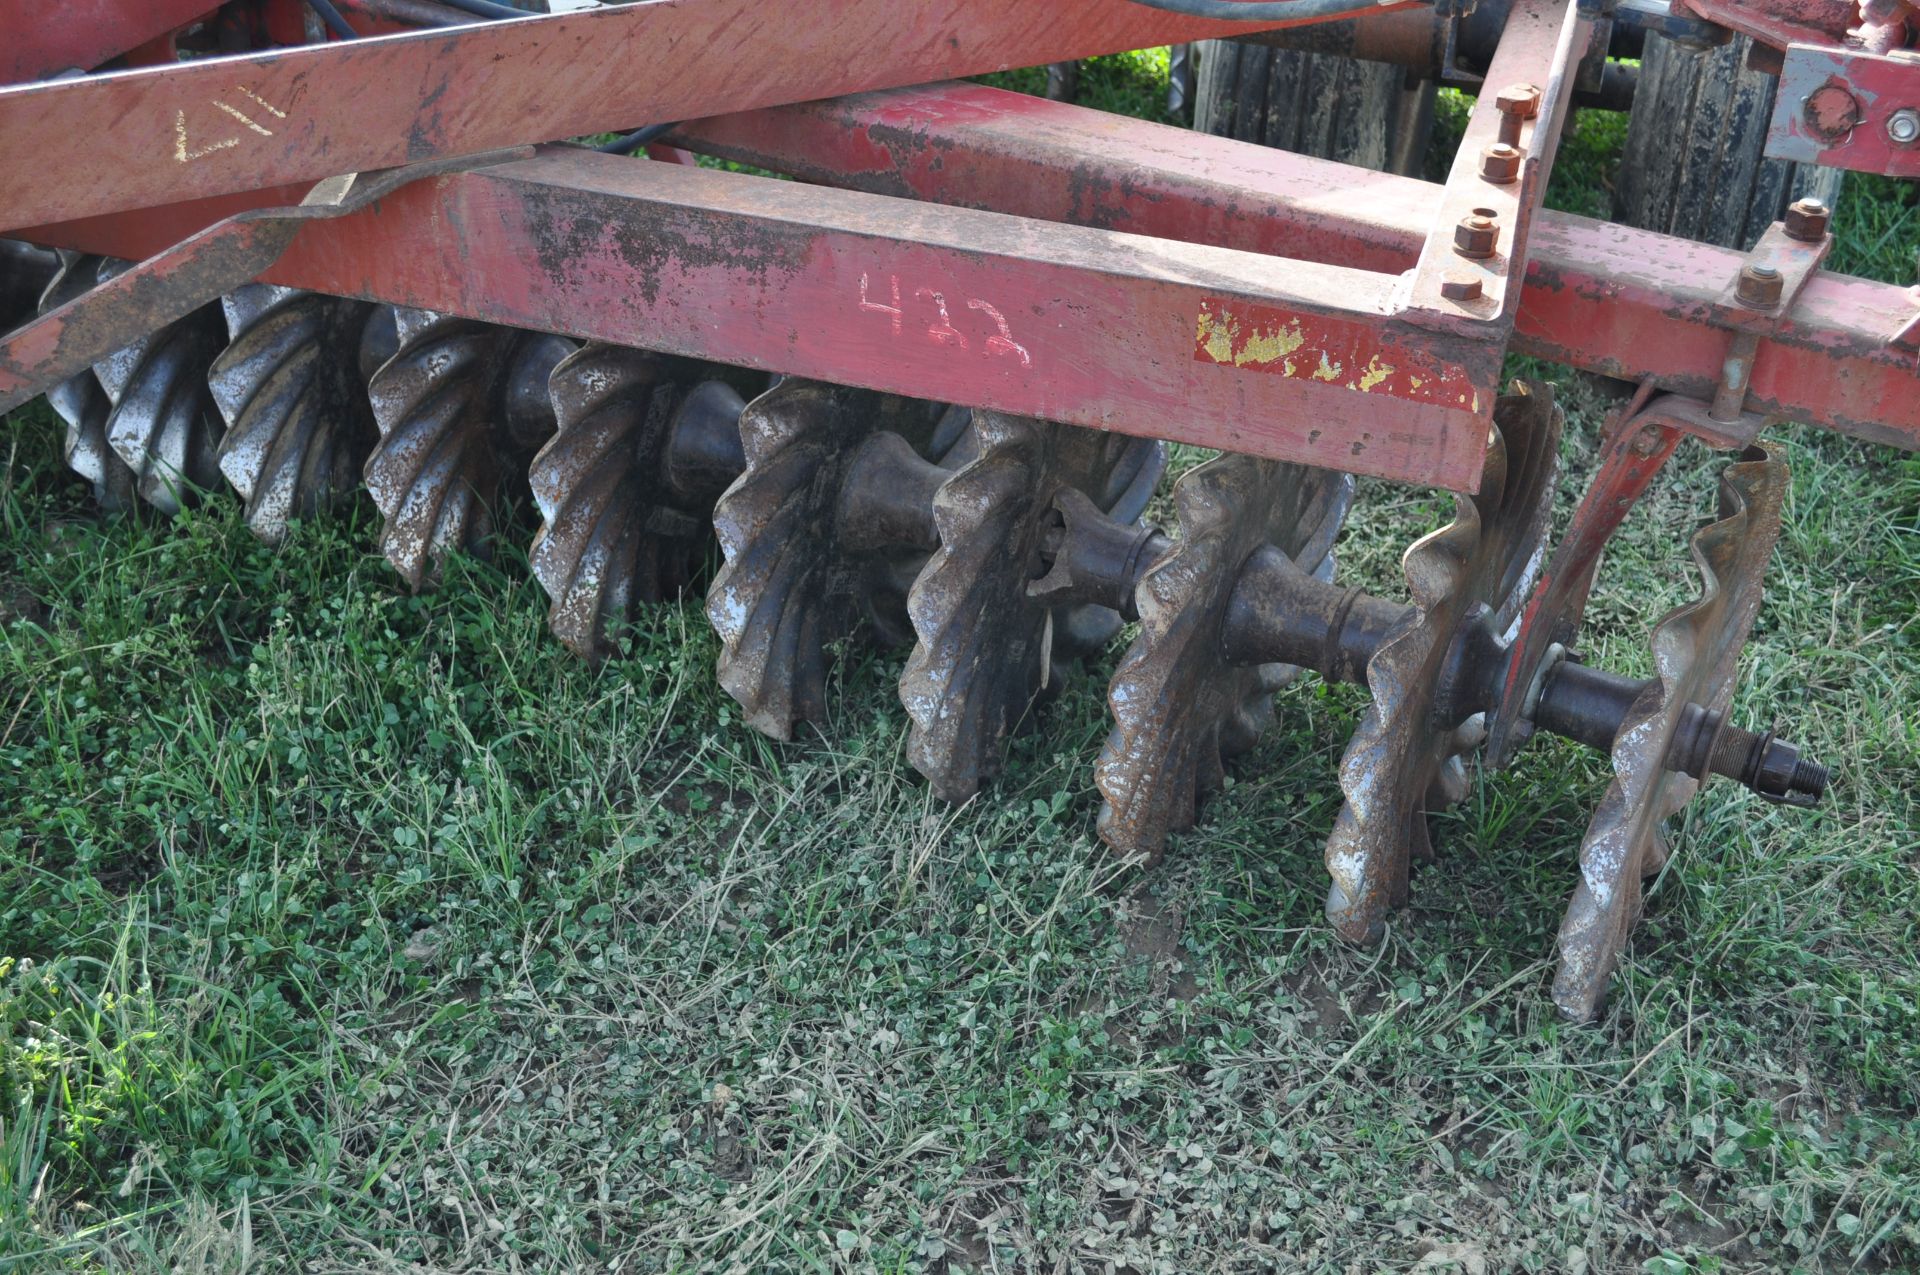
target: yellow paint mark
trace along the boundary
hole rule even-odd
[[[210,144],[198,150],[190,150],[188,141],[184,109],[176,112],[176,139],[175,156],[177,161],[183,163],[238,145],[239,139],[235,137]]]
[[[1342,366],[1329,360],[1326,354],[1323,350],[1320,354],[1319,365],[1311,374],[1314,379],[1329,382],[1336,380],[1342,372]]]
[[[1197,318],[1196,342],[1214,362],[1238,366],[1277,364],[1302,347],[1306,339],[1297,320],[1287,326],[1244,334],[1237,320],[1232,315],[1218,315],[1204,309]]]
[[[1225,364],[1234,362],[1233,349],[1237,327],[1230,318],[1223,322],[1210,311],[1203,309],[1198,315],[1196,343],[1205,350],[1213,361]]]
[[[254,121],[239,110],[223,102],[215,101],[212,105],[240,122],[245,126],[261,136],[273,136],[272,132]]]
[[[1393,374],[1395,370],[1392,366],[1384,364],[1376,354],[1367,368],[1359,377],[1356,383],[1357,388],[1364,392],[1369,392]]]
[[[1266,332],[1257,332],[1249,336],[1244,347],[1235,359],[1236,364],[1243,365],[1250,363],[1270,364],[1280,360],[1300,349],[1306,340],[1297,321],[1289,327]]]
[[[236,86],[237,90],[278,118],[283,119],[287,118],[286,113],[252,92],[247,86]]]
[[[1423,386],[1425,382],[1423,378],[1412,376],[1408,376],[1408,382],[1409,388],[1417,390]]]

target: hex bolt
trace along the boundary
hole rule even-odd
[[[1538,113],[1542,91],[1535,85],[1520,83],[1507,86],[1498,93],[1495,103],[1500,114],[1499,142],[1516,147],[1520,139],[1522,122],[1535,118]]]
[[[1480,164],[1480,177],[1490,183],[1500,185],[1510,184],[1518,178],[1523,152],[1511,144],[1495,143],[1482,149]]]
[[[1440,289],[1442,297],[1461,302],[1476,300],[1482,296],[1483,288],[1481,279],[1476,275],[1457,271],[1450,272],[1443,278]]]
[[[1737,298],[1744,304],[1757,309],[1771,308],[1778,305],[1783,294],[1784,281],[1778,269],[1768,265],[1750,264],[1743,268],[1736,289]]]
[[[1788,237],[1799,242],[1818,242],[1827,232],[1830,220],[1830,211],[1826,204],[1816,199],[1806,198],[1794,202],[1787,210],[1784,221],[1785,232]]]
[[[1632,453],[1642,458],[1652,457],[1660,448],[1663,440],[1663,430],[1657,425],[1648,425],[1639,430],[1631,445]]]
[[[1497,219],[1491,214],[1479,210],[1461,219],[1455,230],[1455,252],[1470,259],[1482,260],[1492,257],[1496,251],[1499,229]]]
[[[1886,130],[1889,138],[1895,145],[1906,146],[1914,144],[1920,137],[1920,111],[1913,108],[1903,108],[1892,113],[1887,119]]]

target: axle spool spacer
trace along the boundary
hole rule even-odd
[[[903,573],[918,568],[936,542],[927,507],[948,472],[924,456],[937,443],[954,446],[951,411],[942,405],[857,388],[788,379],[747,405],[739,426],[746,468],[716,503],[713,519],[726,560],[708,589],[707,612],[722,642],[718,679],[744,708],[749,725],[777,739],[790,739],[798,722],[825,720],[828,645],[859,633],[898,634],[903,626],[890,614],[898,608]]]

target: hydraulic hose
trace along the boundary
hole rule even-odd
[[[643,127],[607,143],[599,145],[595,149],[603,153],[620,154],[629,154],[664,135],[677,125],[673,121]]]
[[[526,18],[540,15],[531,11],[519,9],[489,0],[440,0],[441,3],[484,18],[497,19]]]
[[[357,38],[357,32],[349,25],[336,7],[328,0],[308,0],[309,5],[334,35],[343,40],[352,40]]]
[[[434,0],[440,6],[486,20],[497,20],[541,16],[533,11],[519,9],[489,0]],[[308,4],[334,35],[343,40],[356,39],[358,34],[346,21],[332,0],[308,0]]]
[[[1132,0],[1148,7],[1189,16],[1234,21],[1295,21],[1306,23],[1360,15],[1382,7],[1391,0],[1253,0],[1247,3],[1236,0]]]

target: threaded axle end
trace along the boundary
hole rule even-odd
[[[1796,763],[1791,780],[1792,789],[1804,793],[1817,800],[1824,794],[1830,783],[1829,767],[1802,757]]]

